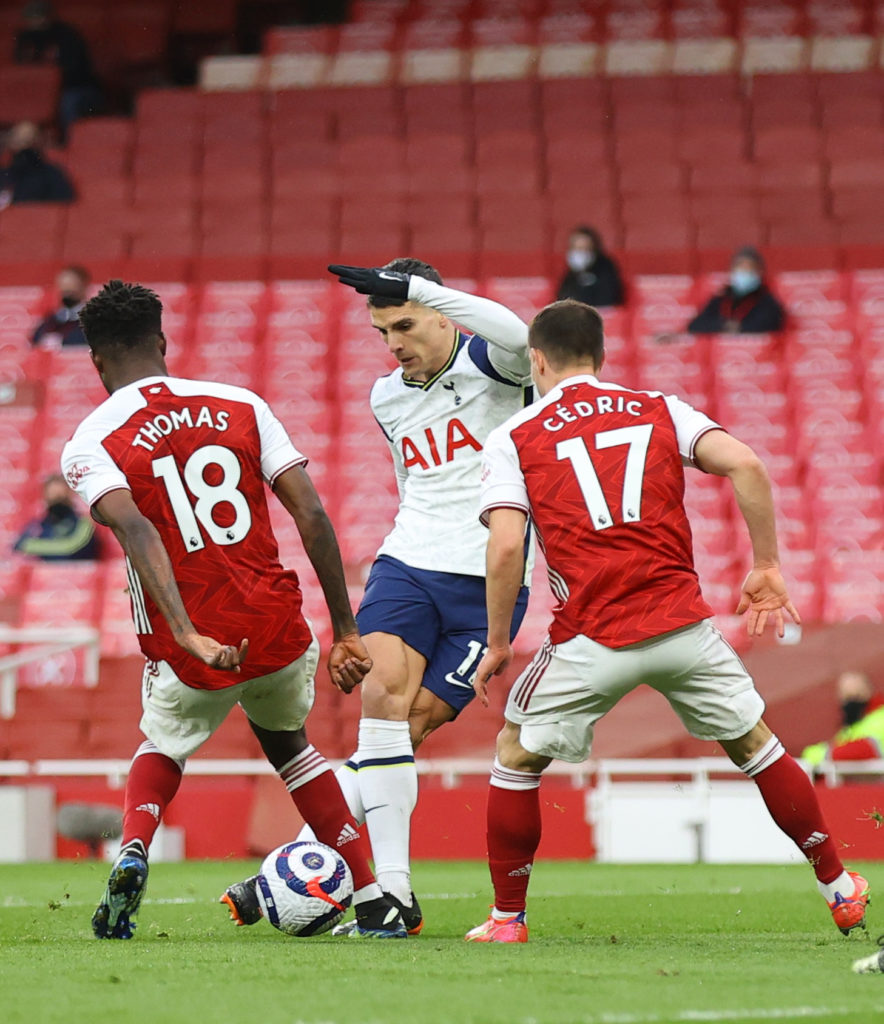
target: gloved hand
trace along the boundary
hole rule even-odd
[[[410,275],[379,268],[365,268],[342,265],[329,265],[327,269],[339,278],[339,282],[355,289],[357,293],[383,296],[389,298],[408,299]]]

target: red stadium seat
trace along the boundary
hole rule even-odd
[[[607,81],[603,77],[593,78],[542,78],[539,84],[541,114],[545,132],[550,139],[561,133],[581,132],[596,136],[604,133],[608,110]]]
[[[58,67],[46,65],[5,65],[0,76],[0,124],[10,125],[22,121],[32,121],[42,125],[47,125],[55,120],[59,95],[60,75]]]
[[[868,132],[869,121],[847,122],[839,120],[823,136],[823,155],[831,163],[841,163],[853,161],[880,160],[884,155],[884,139],[878,132]],[[879,111],[873,124],[882,119]]]
[[[614,140],[615,161],[623,167],[645,161],[656,167],[657,161],[671,162],[675,160],[679,143],[678,134],[669,128],[651,125],[626,132],[616,132]]]
[[[884,157],[876,158],[833,160],[830,169],[830,187],[835,191],[847,188],[864,188],[879,185],[884,171]]]
[[[0,262],[33,260],[52,261],[59,258],[63,231],[68,211],[66,205],[55,203],[30,203],[11,206],[0,214]],[[12,283],[4,273],[5,283]]]
[[[797,124],[774,125],[757,129],[753,136],[753,149],[755,158],[761,163],[790,163],[794,161],[815,161],[821,156],[821,135],[814,125]]]
[[[404,101],[406,138],[413,139],[423,134],[452,133],[464,136],[468,134],[471,122],[471,98],[469,88],[465,83],[424,84],[411,85],[404,92]]]
[[[209,5],[175,5],[172,30],[175,35],[215,36],[233,36],[236,29],[238,3],[234,0],[217,0]]]
[[[747,141],[745,133],[739,128],[735,130],[725,119],[726,123],[722,124],[717,121],[711,125],[686,124],[679,128],[675,141],[679,157],[690,164],[721,164],[727,162],[742,164],[747,159]]]
[[[189,122],[197,122],[201,119],[202,99],[201,94],[193,89],[171,88],[143,89],[137,97],[136,115],[139,126],[151,124],[162,126],[166,129],[171,125],[175,126],[176,132]]]
[[[67,149],[67,162],[69,167],[82,174],[94,167],[95,176],[108,177],[128,173],[134,134],[132,119],[119,117],[84,118],[73,123]]]
[[[499,81],[475,83],[472,90],[475,133],[477,138],[489,132],[504,130],[536,130],[539,124],[539,108],[537,87],[535,78],[518,81]]]
[[[136,68],[150,68],[161,72],[165,68],[168,49],[168,37],[170,25],[169,6],[164,0],[159,3],[144,2],[110,6],[107,10],[107,30],[109,38],[113,40],[113,63],[130,73]]]

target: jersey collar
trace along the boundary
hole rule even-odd
[[[576,374],[561,381],[548,393],[547,397],[554,392],[558,397],[562,394],[565,388],[576,384],[587,383],[595,386],[599,386],[599,381],[597,377],[591,374],[586,373],[584,374]]]
[[[465,335],[457,328],[455,341],[450,354],[443,366],[430,378],[426,381],[419,381],[406,378],[403,373],[402,382],[409,387],[426,391],[449,370],[466,341]]]

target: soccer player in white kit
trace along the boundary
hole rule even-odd
[[[409,850],[410,818],[418,796],[414,749],[437,727],[454,719],[474,695],[472,679],[484,649],[486,626],[484,587],[486,531],[476,520],[482,449],[489,432],[530,401],[530,368],[527,349],[527,326],[515,313],[495,302],[444,287],[435,269],[416,259],[397,259],[379,269],[330,266],[344,283],[367,295],[371,321],[400,367],[375,382],[370,395],[371,408],[390,446],[401,499],[394,525],[378,551],[356,619],[374,666],[362,682],[362,711],[357,750],[337,775],[355,818],[367,822],[378,881],[400,910],[411,935],[421,930],[422,915],[411,888]],[[510,633],[514,636],[527,605],[530,560],[524,549]]]
[[[567,299],[544,308],[531,323],[529,339],[532,374],[541,399],[494,430],[486,441],[480,513],[490,530],[487,558],[488,649],[478,668],[474,686],[486,706],[489,678],[504,671],[513,658],[508,629],[520,580],[522,542],[530,519],[547,558],[550,587],[558,601],[548,636],[533,661],[511,687],[491,776],[487,817],[488,851],[495,901],[490,917],[466,935],[468,942],[526,942],[528,937],[525,915],[528,883],[541,831],[539,792],[541,774],[553,758],[577,763],[589,756],[594,723],[635,687],[644,682],[664,694],[693,737],[718,741],[731,759],[756,783],[773,819],[807,856],[837,926],[845,933],[864,925],[869,883],[842,865],[808,777],[762,720],[764,704],[744,666],[710,621],[712,612],[702,597],[693,563],[690,530],[683,503],[685,464],[729,479],[750,536],[754,565],[742,587],[737,612],[748,612],[749,635],[761,635],[769,618],[783,635],[784,611],[799,621],[780,572],[770,481],[758,456],[713,421],[674,396],[635,391],[597,380],[604,356],[602,320],[594,308]]]

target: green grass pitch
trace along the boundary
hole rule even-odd
[[[877,1024],[884,1021],[884,975],[852,975],[851,960],[877,949],[872,940],[884,931],[884,912],[870,906],[868,936],[844,939],[833,926],[806,866],[619,866],[569,862],[538,862],[533,875],[529,910],[530,942],[525,946],[467,945],[462,934],[484,918],[491,893],[484,863],[420,862],[413,878],[427,922],[420,938],[379,942],[332,938],[296,939],[283,936],[263,921],[250,928],[234,928],[216,899],[225,886],[255,871],[255,862],[192,862],[153,866],[136,938],[129,942],[93,940],[88,920],[104,886],[108,866],[88,861],[0,867],[0,1019],[6,1024],[74,1024],[112,1021],[121,1024],[620,1024],[789,1021]],[[864,866],[874,892],[884,894],[884,863]]]

